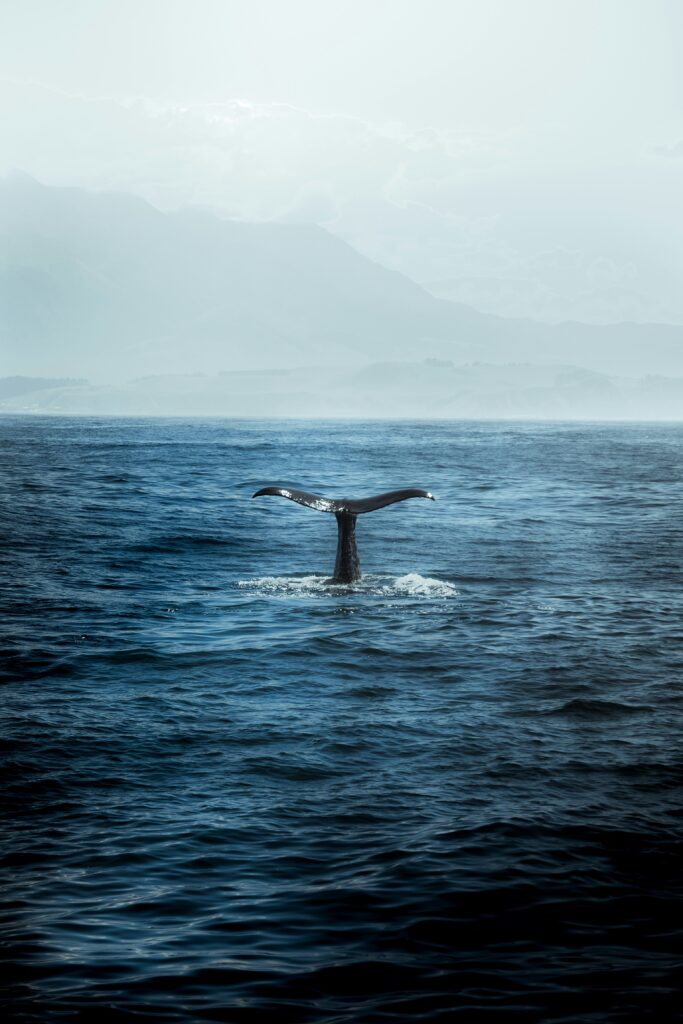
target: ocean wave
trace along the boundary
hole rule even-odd
[[[8,966],[0,1013],[20,1024],[72,1020],[193,1022],[202,1020],[442,1024],[447,1021],[669,1021],[680,983],[682,638],[683,592],[676,585],[683,549],[678,511],[681,427],[320,423],[19,419],[0,422],[8,452],[0,575],[6,596],[0,627],[0,811],[7,823],[1,845],[0,939]],[[448,500],[404,506],[361,519],[364,578],[352,586],[331,583],[335,520],[283,504],[258,514],[248,495],[291,466],[310,484],[339,493],[371,493],[372,481],[425,480]],[[618,518],[594,502],[606,487],[622,498]],[[671,480],[664,505],[650,504],[649,479]],[[24,480],[49,485],[45,491],[23,490]]]
[[[600,699],[596,698],[592,699],[575,698],[558,707],[550,709],[547,713],[553,715],[571,715],[589,718],[642,713],[653,711],[650,706],[619,701]]]
[[[155,539],[131,545],[130,550],[139,553],[176,553],[193,550],[204,547],[217,547],[224,548],[235,547],[237,542],[232,537],[222,537],[185,534],[187,535],[174,535],[162,536]]]

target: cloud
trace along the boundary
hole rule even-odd
[[[683,140],[670,144],[653,147],[650,151],[653,155],[666,159],[683,159]]]
[[[278,219],[286,222],[314,224],[331,227],[332,231],[335,223],[340,217],[340,205],[329,186],[323,182],[313,181],[301,187],[290,205],[283,211]]]
[[[439,184],[493,161],[494,139],[484,134],[425,129],[414,132],[396,124],[378,125],[354,117],[318,114],[285,104],[258,104],[243,100],[183,105],[140,97],[92,99],[64,94],[35,85],[5,83],[2,105],[6,133],[5,148],[13,151],[12,162],[48,179],[143,191],[155,203],[210,202],[231,214],[256,219],[270,219],[299,200],[302,190],[326,190],[343,202],[382,195],[399,205],[427,189],[437,206]]]

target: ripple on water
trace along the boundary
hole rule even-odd
[[[54,1021],[201,1021],[309,1024],[618,1022],[668,1021],[680,986],[682,639],[683,427],[561,424],[176,422],[28,418],[0,420],[4,504],[0,591],[11,598],[0,617],[0,802],[7,825],[0,837],[0,935],[8,982],[3,1019],[44,1024]],[[335,585],[309,568],[330,563],[334,521],[291,505],[256,507],[249,496],[278,472],[288,479],[295,465],[300,485],[330,493],[368,493],[416,482],[439,491],[437,506],[396,506],[363,518],[361,554],[368,573],[357,585]]]

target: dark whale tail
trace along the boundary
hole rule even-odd
[[[321,511],[335,514],[338,526],[338,539],[336,563],[332,583],[348,583],[360,580],[361,574],[355,537],[355,524],[358,515],[377,510],[394,503],[411,498],[423,498],[435,500],[433,495],[425,490],[410,488],[397,490],[366,498],[356,499],[332,499],[305,491],[279,487],[271,486],[258,490],[253,496],[271,495],[284,497],[310,508]]]

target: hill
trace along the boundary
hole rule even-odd
[[[573,364],[606,374],[683,376],[683,327],[633,324],[598,326],[571,323],[548,325],[487,315],[434,296],[406,277],[374,263],[325,230],[309,226],[226,221],[198,209],[164,213],[133,196],[44,186],[22,174],[0,181],[0,332],[3,375],[82,377],[109,384],[149,374],[288,369],[305,366],[350,367],[376,362],[446,358],[458,362]]]
[[[213,416],[287,418],[404,418],[589,419],[680,419],[683,408],[683,380],[650,376],[640,379],[613,377],[569,366],[520,364],[500,365],[477,363],[460,366],[445,360],[430,359],[417,363],[387,362],[346,369],[303,368],[277,371],[236,371],[213,375],[206,374],[149,376],[116,385],[91,385],[83,381],[25,381],[23,389],[0,387],[0,413],[12,413],[144,416]]]

